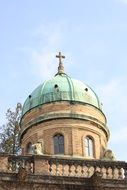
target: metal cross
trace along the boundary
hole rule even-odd
[[[60,51],[59,54],[60,55],[56,55],[56,58],[59,58],[59,63],[62,63],[62,59],[64,59],[66,57],[62,55]]]

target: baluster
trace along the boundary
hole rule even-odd
[[[88,177],[88,172],[87,174],[88,168],[85,164],[83,167],[83,172],[84,170],[83,175],[83,177]]]
[[[118,179],[119,177],[119,170],[116,166],[114,173],[115,171],[115,179]]]
[[[51,161],[48,162],[49,166],[49,171],[51,175],[52,173],[52,165]]]
[[[9,161],[8,166],[8,170],[11,171],[12,171],[12,161]]]
[[[22,167],[25,168],[26,166],[26,162],[24,158],[22,161]]]
[[[82,164],[81,169],[81,177],[84,177],[84,164]]]
[[[103,166],[101,170],[102,174],[102,178],[104,178],[105,180],[106,176],[106,168],[104,167]]]
[[[101,168],[98,166],[97,165],[95,171],[97,172],[101,172],[100,171]]]
[[[28,173],[29,169],[28,160],[27,162],[24,158],[24,160],[22,160],[22,166]]]
[[[30,162],[31,168],[31,169],[30,173],[34,173],[34,166],[33,162]]]
[[[89,179],[91,171],[90,170],[90,165],[87,165],[87,169],[88,167],[87,172],[87,176]]]
[[[15,165],[15,172],[18,172],[19,170],[20,165],[20,161],[16,160]]]
[[[72,176],[72,164],[70,162],[69,167],[69,176]]]
[[[89,165],[86,165],[85,168],[86,173],[85,177],[89,177]]]
[[[12,172],[16,171],[16,161],[12,161]]]
[[[64,167],[64,174],[65,176],[69,176],[69,164],[67,162]]]
[[[100,173],[102,177],[103,175],[103,168],[101,164],[100,166]]]
[[[108,169],[108,178],[111,179],[113,178],[113,173],[112,175],[113,171],[113,169],[114,168],[110,167]]]
[[[106,167],[106,179],[108,179],[109,171],[108,172],[108,167]]]
[[[62,172],[63,166],[62,164],[59,164],[58,168],[59,170],[59,175],[62,176],[63,170]]]
[[[60,163],[56,162],[56,176],[60,175],[59,174],[59,164]]]
[[[115,167],[116,166],[112,167],[112,179],[115,179]]]
[[[65,164],[63,162],[62,167],[62,176],[64,176],[65,168]]]
[[[115,171],[115,166],[113,166],[112,169],[112,179],[114,179]]]
[[[90,175],[91,177],[94,173],[95,168],[92,166],[90,168]]]
[[[115,172],[115,179],[119,179],[119,168],[118,165],[115,169],[114,174]]]
[[[78,176],[78,166],[79,165],[75,164],[75,177]]]
[[[75,166],[76,167],[74,163],[73,164],[71,168],[72,177],[73,176],[77,175],[76,174],[75,170],[76,170]]]
[[[80,176],[81,178],[82,174],[82,166],[80,165],[79,164],[77,168],[78,170],[78,176]]]
[[[119,168],[121,167],[117,168],[119,169],[118,175],[120,176],[117,178],[122,179],[123,179],[123,168]]]
[[[29,173],[31,173],[31,162],[29,160],[27,163],[26,161],[27,171]]]
[[[71,165],[72,167],[71,163],[68,163],[68,176],[71,176]]]
[[[124,174],[126,181],[127,179],[127,166],[124,170]]]

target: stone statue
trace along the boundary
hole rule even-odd
[[[39,155],[43,155],[42,148],[42,143],[40,142],[38,142],[32,145],[33,150],[33,154]]]
[[[102,159],[104,160],[108,160],[112,161],[116,160],[114,155],[112,151],[113,150],[108,149],[106,151],[105,149],[104,155]]]

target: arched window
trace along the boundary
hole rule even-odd
[[[33,152],[32,143],[30,141],[27,145],[27,153],[29,154],[33,154]]]
[[[87,136],[86,138],[85,136],[85,143],[84,141],[85,145],[85,155],[89,157],[94,157],[94,150],[93,141],[91,137]]]
[[[54,154],[64,154],[64,136],[60,134],[58,134],[53,137],[54,147]]]

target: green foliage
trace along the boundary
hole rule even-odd
[[[18,154],[20,152],[19,139],[18,139],[20,128],[20,122],[22,107],[20,103],[18,103],[15,109],[15,111],[11,111],[11,109],[8,109],[6,115],[7,122],[6,124],[2,126],[0,131],[3,131],[0,134],[0,152],[5,152],[11,154]]]

